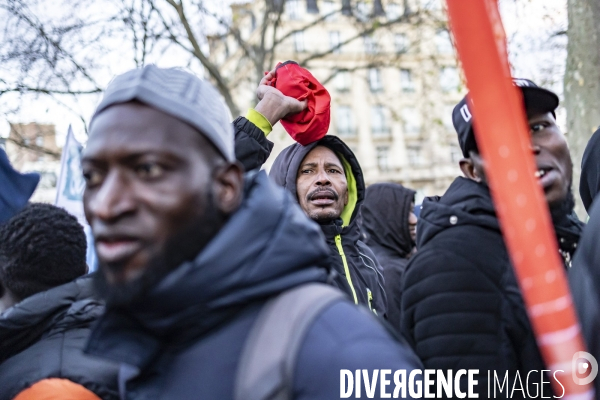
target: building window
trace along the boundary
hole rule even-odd
[[[337,134],[340,136],[354,136],[356,133],[354,126],[353,116],[351,108],[348,106],[341,106],[341,105],[337,107]]]
[[[41,136],[37,136],[35,140],[35,142],[36,146],[41,147],[44,145],[44,138]]]
[[[327,16],[324,21],[332,21],[336,20],[337,14],[340,8],[334,1],[323,1],[321,4],[321,8],[323,15]]]
[[[318,14],[319,12],[318,3],[317,5],[317,0],[306,0],[306,9],[307,13],[312,14]]]
[[[370,68],[368,71],[368,79],[369,85],[371,92],[375,93],[379,92],[383,90],[383,86],[382,84],[380,70],[376,68]]]
[[[453,67],[440,67],[440,73],[439,77],[441,90],[447,93],[456,93],[459,89],[460,83],[460,79],[458,73],[457,68]]]
[[[401,116],[403,123],[404,132],[406,136],[416,136],[420,133],[421,125],[421,119],[420,115],[415,107],[406,107],[401,110]]]
[[[351,77],[349,72],[347,71],[337,71],[334,80],[335,87],[337,91],[341,92],[345,92],[349,90],[351,85]]]
[[[373,136],[388,136],[390,132],[386,122],[386,115],[384,106],[376,105],[371,108],[371,129]]]
[[[366,1],[360,1],[356,3],[356,16],[359,20],[363,21],[367,21],[369,17],[369,7]]]
[[[407,93],[414,92],[415,90],[415,86],[412,74],[412,71],[409,69],[401,69],[400,72],[400,82],[402,91]]]
[[[390,3],[386,6],[386,10],[387,18],[390,20],[395,20],[401,17],[402,13],[402,10],[400,4],[396,3]]]
[[[329,34],[330,49],[335,53],[340,53],[341,51],[340,42],[341,44],[340,32],[338,31],[330,31]]]
[[[296,20],[300,19],[300,15],[302,6],[300,0],[286,0],[285,3],[286,15],[287,13],[288,18],[292,20]]]
[[[293,35],[294,47],[296,52],[305,52],[303,31],[295,31]]]
[[[453,46],[451,41],[449,32],[446,30],[440,30],[436,32],[435,41],[436,47],[438,53],[443,54],[453,54]]]
[[[377,164],[380,171],[388,171],[389,169],[389,153],[390,151],[389,147],[385,146],[381,146],[376,148],[376,154]]]
[[[400,53],[399,54],[408,52],[409,48],[409,42],[407,36],[404,34],[395,34],[394,37],[394,44],[396,53]]]
[[[364,40],[365,52],[368,54],[376,54],[378,51],[378,46],[376,41],[374,37],[370,35],[366,35],[364,36]]]
[[[419,147],[408,147],[407,150],[407,156],[409,165],[413,166],[417,166],[422,165],[421,150]]]

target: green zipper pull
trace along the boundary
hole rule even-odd
[[[368,305],[370,310],[373,311],[377,316],[377,313],[375,309],[374,310],[372,306],[373,296],[371,290],[368,288],[366,288],[368,300]]]
[[[351,290],[355,304],[358,304],[358,300],[354,286],[352,280],[345,254],[343,249],[341,235],[337,234],[335,237],[336,246],[340,255],[344,267],[344,271],[346,275],[346,278]]]

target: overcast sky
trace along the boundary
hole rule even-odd
[[[560,93],[562,89],[562,80],[566,58],[566,35],[556,36],[556,32],[567,30],[566,0],[500,0],[502,17],[509,41],[509,53],[515,76],[529,78]],[[63,141],[69,124],[73,124],[74,130],[78,138],[85,140],[83,123],[77,116],[77,112],[89,119],[100,96],[88,96],[77,103],[71,103],[66,107],[46,98],[30,98],[20,112],[9,118],[13,122],[29,122],[52,123],[56,125],[59,145]],[[177,52],[166,54],[160,61],[160,66],[178,66],[182,61]],[[122,72],[134,66],[117,61],[104,78],[108,82],[111,74]],[[8,121],[0,119],[0,134],[4,135],[8,134]],[[0,105],[5,104],[13,99],[4,96]],[[223,2],[218,0],[214,3],[222,6]],[[103,1],[97,1],[95,5],[100,6]]]

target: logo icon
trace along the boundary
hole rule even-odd
[[[586,385],[590,383],[595,379],[598,374],[598,363],[594,356],[589,353],[583,351],[579,351],[573,355],[572,360],[572,375],[574,382],[578,385]]]
[[[461,107],[460,112],[465,122],[469,122],[471,120],[472,116],[469,109],[467,105],[466,104]]]

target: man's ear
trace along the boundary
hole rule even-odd
[[[213,184],[215,189],[213,193],[215,204],[221,211],[227,215],[231,214],[238,209],[242,201],[243,185],[243,168],[239,162],[235,162],[216,167]]]
[[[349,190],[346,190],[346,192],[344,198],[344,206],[346,206],[348,204],[349,200]]]
[[[472,159],[470,158],[464,158],[459,161],[460,168],[466,178],[479,182],[481,181],[481,179],[478,175],[476,171],[475,165]]]

